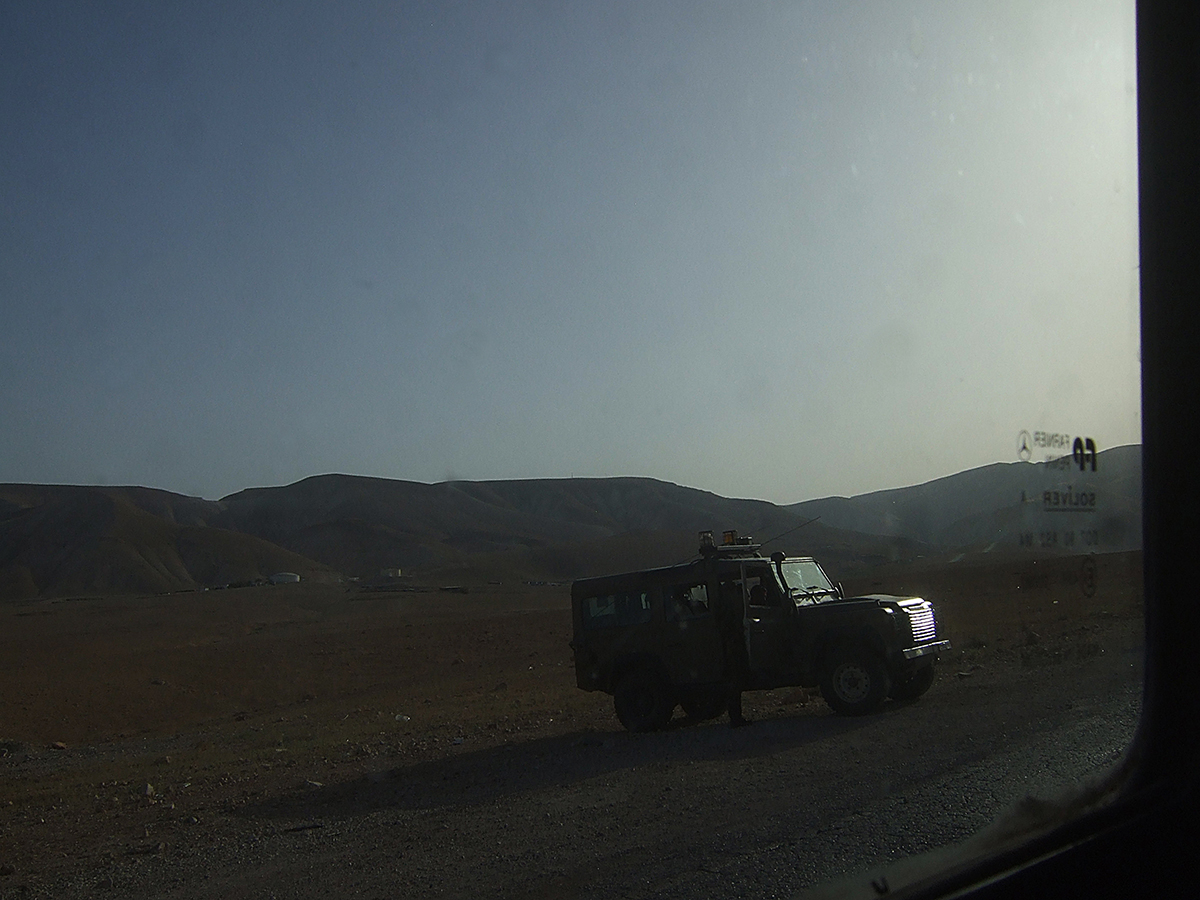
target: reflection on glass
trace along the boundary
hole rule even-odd
[[[414,893],[782,895],[967,839],[1020,799],[1068,792],[1120,759],[1137,725],[1141,678],[1141,460],[1133,8],[1128,2],[1029,3],[903,3],[851,10],[824,3],[300,6],[284,11],[54,8],[20,2],[0,13],[0,196],[0,422],[0,534],[0,602],[46,605],[11,613],[8,632],[50,647],[19,667],[1,719],[34,735],[0,741],[5,754],[150,736],[194,748],[247,740],[218,760],[268,792],[380,790],[346,814],[376,834],[404,833]],[[951,645],[932,684],[892,691],[878,714],[834,722],[817,685],[744,691],[752,728],[720,732],[729,685],[671,694],[646,646],[619,646],[653,715],[679,707],[661,734],[619,736],[607,699],[572,684],[565,585],[573,579],[678,564],[698,531],[735,529],[792,558],[780,572],[794,601],[821,615],[847,598],[884,594],[928,600]],[[168,751],[178,771],[79,774],[71,822],[103,817],[137,790],[141,813],[179,805],[111,853],[140,860],[190,817],[191,749]],[[185,634],[170,612],[131,616],[129,629],[153,626],[166,675],[116,638],[73,650],[76,631],[43,628],[137,584],[147,608],[184,587],[207,613]],[[716,604],[701,584],[592,597],[586,627],[615,643],[625,627],[663,619],[718,646]],[[243,590],[292,567],[297,553],[330,582],[322,606],[221,606],[205,588]],[[65,820],[40,813],[60,796],[33,779],[15,826],[53,837]],[[40,485],[152,485],[182,498],[112,488],[60,506]],[[233,652],[310,625],[298,656]],[[88,710],[129,693],[128,726]],[[52,585],[45,571],[84,538],[91,540]],[[333,873],[360,863],[359,847],[330,850]],[[205,809],[247,800],[225,784]],[[235,870],[254,854],[230,844],[222,858]],[[282,843],[308,820],[261,829]],[[763,641],[777,608],[755,604]],[[922,633],[928,610],[911,606],[906,627]],[[844,656],[847,686],[870,665]]]

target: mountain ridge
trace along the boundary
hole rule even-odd
[[[0,600],[82,593],[180,591],[262,579],[277,571],[294,571],[309,579],[372,578],[395,568],[465,581],[510,578],[568,580],[586,575],[668,564],[694,555],[697,531],[735,529],[768,544],[766,549],[818,556],[831,566],[850,569],[923,556],[989,552],[999,547],[1057,552],[1076,549],[1074,534],[1099,550],[1140,546],[1140,447],[1133,445],[1099,453],[1096,474],[1038,463],[997,463],[912,486],[846,497],[823,498],[783,506],[760,500],[733,498],[646,477],[530,479],[428,483],[338,474],[315,475],[284,486],[247,488],[214,501],[139,486],[0,485]],[[1091,516],[1057,517],[1045,511],[1045,491],[1100,499]],[[1045,544],[1045,536],[1061,526],[1064,546]]]
[[[1096,509],[1101,526],[1121,550],[1141,545],[1141,445],[1122,445],[1098,453],[1096,471],[1080,471],[1073,465],[1022,462],[994,463],[907,487],[881,490],[851,497],[830,497],[788,504],[784,508],[801,515],[818,515],[828,524],[867,534],[886,535],[899,534],[945,549],[1004,540],[1031,527],[1040,529],[1044,523],[1037,521],[1037,504],[1045,490],[1103,491],[1102,506]]]

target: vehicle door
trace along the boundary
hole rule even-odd
[[[725,677],[722,642],[714,600],[705,581],[697,580],[663,586],[665,626],[664,631],[664,663],[674,684],[701,684],[719,682]]]
[[[783,593],[775,576],[768,564],[742,564],[740,574],[745,600],[744,630],[750,667],[752,671],[780,677],[786,674],[791,657],[788,644],[788,611]]]

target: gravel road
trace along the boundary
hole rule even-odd
[[[346,784],[309,785],[229,809],[196,826],[188,839],[148,849],[7,893],[12,896],[255,897],[783,897],[857,872],[868,879],[898,859],[965,839],[1024,796],[1048,797],[1117,763],[1134,734],[1140,708],[1141,660],[1132,638],[1090,658],[1055,662],[1000,660],[961,672],[946,664],[932,690],[920,701],[859,719],[835,718],[818,699],[734,731],[721,720],[696,726],[678,719],[661,734],[631,735],[610,727],[520,741],[396,767],[383,759],[375,770]]]

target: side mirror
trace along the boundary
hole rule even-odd
[[[841,582],[839,581],[837,585],[837,595],[839,599],[845,599],[845,593]]]

